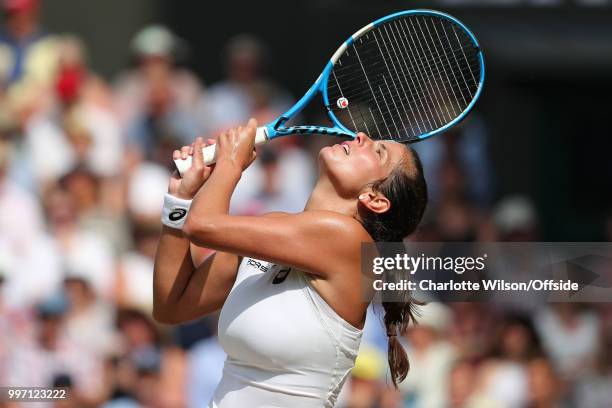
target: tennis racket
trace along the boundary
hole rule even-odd
[[[339,47],[313,85],[295,105],[275,120],[257,129],[255,144],[261,144],[278,137],[297,134],[316,134],[355,137],[357,132],[364,132],[374,139],[384,139],[407,143],[419,141],[440,133],[459,123],[473,108],[482,91],[485,75],[484,58],[476,37],[462,22],[447,14],[430,10],[408,10],[389,15],[370,23],[358,31]],[[319,95],[334,127],[310,126],[286,126],[287,122]],[[204,161],[208,164],[215,163],[215,145],[203,148]],[[175,161],[179,174],[191,166],[191,158]]]

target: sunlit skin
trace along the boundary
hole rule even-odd
[[[387,198],[371,189],[370,185],[378,180],[385,179],[400,163],[409,171],[414,168],[413,158],[404,145],[390,141],[375,141],[371,139],[364,133],[359,133],[354,140],[323,148],[319,154],[319,164],[320,176],[307,204],[305,210],[328,210],[351,216],[358,220],[357,210],[359,205],[363,205],[373,212],[384,212],[389,209],[390,204]]]
[[[390,141],[374,141],[361,132],[354,140],[321,149],[319,157],[320,176],[303,212],[296,214],[272,213],[254,217],[228,215],[229,199],[242,173],[254,159],[254,137],[257,124],[252,119],[245,128],[230,129],[216,140],[208,140],[206,144],[216,143],[217,161],[214,169],[204,165],[201,155],[192,155],[206,146],[200,137],[192,144],[174,152],[173,159],[193,157],[193,166],[180,178],[175,173],[169,185],[170,194],[193,201],[182,232],[164,226],[155,262],[154,285],[154,317],[163,323],[180,323],[220,309],[233,285],[241,256],[247,256],[292,267],[307,273],[314,288],[341,317],[358,328],[363,327],[368,303],[361,289],[360,260],[361,243],[373,241],[360,222],[361,211],[386,212],[391,205],[386,196],[371,189],[372,183],[385,178],[399,165],[410,174],[416,171],[411,153],[404,145]],[[198,246],[216,249],[216,253],[195,269],[191,261],[190,243]]]

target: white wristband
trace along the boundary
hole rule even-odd
[[[164,203],[161,220],[163,224],[169,227],[177,229],[182,229],[186,219],[192,200],[187,200],[178,198],[166,193],[164,197]]]

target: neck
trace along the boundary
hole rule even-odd
[[[343,214],[355,218],[357,217],[356,204],[356,198],[347,198],[339,196],[332,184],[327,178],[320,178],[317,182],[313,190],[305,207],[305,211],[311,210],[326,211],[331,211]]]

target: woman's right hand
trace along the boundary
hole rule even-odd
[[[179,150],[173,151],[173,160],[186,159],[192,155],[192,164],[190,168],[182,174],[182,178],[176,170],[172,174],[168,189],[168,193],[178,198],[191,200],[193,198],[211,174],[214,166],[209,166],[205,165],[202,153],[202,149],[206,146],[216,143],[214,139],[208,139],[205,146],[202,138],[198,137],[191,146],[184,146]]]

